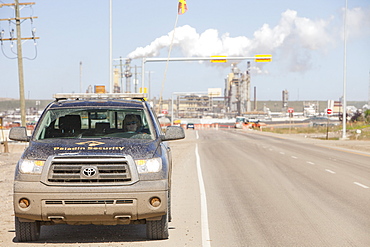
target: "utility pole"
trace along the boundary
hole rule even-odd
[[[120,66],[120,86],[121,88],[120,93],[124,92],[123,85],[123,69],[122,58],[121,56],[119,62],[120,60],[119,68]]]
[[[16,25],[16,30],[17,36],[16,38],[12,37],[4,39],[2,36],[0,39],[1,43],[4,41],[11,41],[16,40],[17,42],[17,51],[18,65],[19,87],[20,104],[21,114],[21,124],[22,126],[26,126],[26,111],[25,102],[24,85],[23,62],[22,49],[22,45],[21,41],[23,40],[38,39],[38,37],[24,38],[21,37],[21,20],[37,18],[38,17],[20,17],[20,8],[19,10],[20,5],[32,5],[36,3],[21,3],[20,4],[18,0],[15,0],[15,3],[9,4],[0,4],[0,7],[7,6],[14,6],[15,8],[15,18],[1,19],[0,20],[1,21],[15,21]]]
[[[148,98],[150,101],[151,97],[151,73],[154,71],[146,71],[147,74],[148,72]]]
[[[23,63],[22,50],[21,35],[20,18],[19,20],[20,15],[19,10],[19,4],[18,0],[15,0],[16,23],[17,41],[17,46],[18,66],[19,86],[20,103],[21,113],[21,120],[22,126],[26,126],[26,116],[25,105],[24,84]]]
[[[370,106],[370,69],[369,71],[369,86],[368,99],[368,106]]]

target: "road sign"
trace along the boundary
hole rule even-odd
[[[288,108],[288,113],[293,113],[294,112],[294,108],[290,108],[292,107]]]
[[[327,111],[327,115],[331,115],[332,113],[332,109],[328,108]]]
[[[95,87],[95,93],[106,93],[105,86],[103,85],[97,85],[93,86]]]
[[[272,60],[272,55],[255,55],[255,62],[271,62]]]

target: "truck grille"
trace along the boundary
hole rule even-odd
[[[111,159],[107,158],[103,159],[80,158],[76,159],[70,158],[57,158],[55,157],[50,166],[48,177],[48,183],[80,183],[85,184],[108,183],[122,183],[131,181],[131,176],[129,166],[126,160],[118,159]]]
[[[60,200],[52,200],[54,201],[49,200],[45,201],[45,204],[50,205],[72,205],[91,204],[100,204],[104,205],[111,204],[109,205],[117,204],[115,205],[122,204],[133,204],[134,201],[130,199],[126,199],[124,200],[77,200],[79,201],[73,200],[64,200],[66,201]]]

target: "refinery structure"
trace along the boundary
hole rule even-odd
[[[224,89],[218,88],[209,88],[207,92],[190,92],[174,93],[170,103],[163,102],[159,99],[157,103],[155,99],[151,98],[150,92],[150,88],[144,88],[144,90],[138,86],[138,79],[141,75],[142,66],[131,66],[131,59],[119,59],[119,63],[114,70],[113,75],[113,92],[116,93],[147,93],[149,100],[152,100],[158,104],[156,106],[160,112],[173,109],[178,117],[199,117],[205,115],[219,116],[221,113],[228,116],[234,116],[249,112],[255,111],[257,109],[251,109],[251,90],[250,85],[251,81],[250,72],[250,62],[247,63],[247,69],[243,72],[237,67],[237,63],[232,63],[230,73],[226,76]],[[94,89],[91,85],[86,92],[102,92],[96,85]]]
[[[201,118],[205,117],[220,118],[232,118],[242,115],[251,115],[266,116],[270,117],[271,107],[265,105],[257,107],[256,87],[254,87],[252,93],[251,84],[250,61],[247,62],[247,67],[244,71],[238,67],[237,63],[232,63],[230,71],[225,77],[224,88],[209,88],[207,92],[174,92],[171,99],[164,100],[151,97],[151,89],[146,87],[142,88],[139,84],[140,79],[144,80],[142,71],[144,66],[131,65],[132,60],[120,58],[113,71],[113,93],[146,93],[148,100],[152,102],[153,106],[159,114],[170,115],[175,118]],[[343,109],[340,101],[329,100],[326,106],[319,106],[319,102],[303,102],[302,108],[298,109],[306,116],[316,115],[325,108],[333,108],[335,113],[339,114]],[[281,102],[278,106],[274,105],[273,111],[278,113],[284,115],[292,108],[288,103],[289,92],[286,89],[282,91]],[[94,85],[96,86],[89,86],[86,93],[106,93],[105,86]],[[158,62],[164,60],[154,60]]]
[[[248,66],[246,72],[241,72],[239,68],[238,68],[236,64],[232,64],[231,74],[229,73],[225,82],[225,88],[224,92],[225,100],[225,106],[228,113],[236,113],[239,115],[242,113],[251,112],[250,91],[250,84],[251,80],[250,73],[250,63],[248,60]]]
[[[326,115],[326,109],[331,109],[332,113],[331,117],[339,117],[343,112],[343,108],[341,99],[337,100],[319,101],[289,101],[289,94],[288,90],[282,90],[281,101],[257,101],[256,92],[256,86],[251,91],[251,83],[250,62],[247,63],[247,67],[243,70],[239,68],[236,63],[231,64],[230,72],[225,76],[224,83],[224,88],[210,88],[205,92],[173,92],[171,99],[159,99],[151,96],[150,88],[141,87],[142,81],[139,85],[140,77],[143,81],[142,72],[142,67],[138,66],[132,66],[130,58],[126,60],[120,59],[119,64],[113,69],[113,93],[145,93],[147,98],[159,116],[163,116],[173,119],[183,119],[192,118],[200,119],[204,118],[233,119],[237,116],[246,116],[264,119],[271,119],[275,117],[287,117],[294,111],[293,117],[308,117],[322,115]],[[0,114],[3,124],[20,123],[20,111],[18,104],[11,103],[18,100],[9,100],[8,103],[3,104]],[[50,100],[26,100],[27,107],[26,112],[27,123],[36,122],[44,106],[45,107]],[[106,87],[102,85],[91,85],[84,91],[87,93],[107,93]],[[358,104],[353,107],[347,107],[347,114],[350,115],[358,109],[369,108],[366,102],[352,102]]]

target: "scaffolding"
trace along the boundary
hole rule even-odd
[[[208,113],[211,112],[212,108],[211,99],[207,93],[186,93],[182,94],[177,94],[176,103],[175,101],[176,107],[176,118],[200,118],[206,114],[204,113]]]

